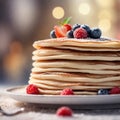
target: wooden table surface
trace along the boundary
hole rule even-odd
[[[71,107],[73,109],[73,113],[74,112],[72,117],[60,117],[56,115],[56,110],[61,106],[57,105],[45,105],[37,104],[27,103],[23,103],[19,101],[17,101],[9,97],[4,95],[4,94],[0,94],[0,106],[5,110],[8,112],[12,112],[22,107],[26,108],[24,112],[14,116],[9,116],[1,115],[0,113],[0,120],[120,120],[120,104],[102,105],[86,105],[72,106],[68,106]],[[3,89],[3,88],[0,89],[1,93],[2,93]]]

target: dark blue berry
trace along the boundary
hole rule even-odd
[[[70,38],[74,38],[73,33],[73,31],[71,30],[67,32],[67,37]]]
[[[53,29],[50,33],[50,37],[52,38],[56,38],[55,31]]]
[[[91,29],[90,33],[90,37],[95,39],[100,38],[102,33],[100,29],[98,28],[94,28],[92,29]]]
[[[89,26],[87,25],[81,25],[81,28],[85,29],[87,31],[88,35],[88,37],[89,37],[91,30]]]
[[[98,91],[98,95],[108,95],[109,94],[109,90],[105,89],[101,89],[99,90]]]
[[[73,31],[76,29],[81,27],[81,25],[79,24],[74,24],[72,27]]]

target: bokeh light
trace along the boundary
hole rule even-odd
[[[53,17],[57,19],[60,19],[64,17],[64,9],[63,8],[58,6],[59,7],[55,7],[52,12]]]
[[[108,7],[112,7],[114,4],[114,0],[97,0],[98,5],[105,8]]]
[[[79,13],[84,14],[82,15],[86,15],[89,14],[90,10],[90,5],[87,3],[81,3],[79,7]]]

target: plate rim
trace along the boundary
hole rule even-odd
[[[21,92],[21,90],[26,89],[24,88],[28,86],[27,85],[23,85],[21,86],[17,86],[9,87],[5,89],[5,94],[9,96],[11,98],[18,101],[26,103],[32,103],[43,104],[60,105],[92,105],[109,104],[113,104],[120,103],[120,95],[116,94],[112,95],[67,95],[69,96],[63,95],[40,95],[28,94],[24,91]],[[19,91],[20,89],[20,93]],[[16,90],[18,91],[15,91]]]

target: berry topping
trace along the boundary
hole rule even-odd
[[[31,84],[27,86],[26,91],[27,94],[39,94],[39,91],[37,86],[32,84]]]
[[[71,30],[72,28],[70,24],[64,24],[64,27],[66,27],[67,31]]]
[[[118,87],[114,87],[110,90],[110,94],[120,94],[120,88]]]
[[[87,31],[88,35],[89,38],[90,31],[91,31],[89,26],[87,25],[81,25],[81,28],[85,29]]]
[[[71,108],[67,107],[63,106],[65,107],[60,107],[56,112],[57,115],[60,116],[72,116],[73,112]]]
[[[94,28],[92,29],[91,29],[90,33],[90,37],[95,39],[100,38],[102,33],[100,29],[98,28]]]
[[[63,91],[59,94],[62,95],[74,95],[73,90],[69,88],[67,88],[63,89]]]
[[[65,37],[67,32],[67,28],[64,26],[55,26],[54,29],[55,31],[55,35],[58,37],[56,38]]]
[[[70,38],[74,38],[73,33],[73,31],[71,30],[67,32],[67,37]]]
[[[73,32],[74,38],[80,39],[81,38],[87,38],[88,35],[86,30],[82,28],[78,28]]]
[[[74,24],[72,28],[73,30],[73,31],[77,29],[78,28],[82,27],[81,26],[80,24]]]
[[[62,38],[60,37],[75,38],[80,39],[89,37],[90,38],[97,39],[101,37],[102,33],[100,29],[98,28],[93,28],[91,29],[88,25],[84,24],[82,25],[77,23],[72,26],[70,23],[71,19],[71,17],[69,17],[65,19],[61,22],[58,23],[60,24],[55,26],[53,31],[50,32],[50,37],[53,38]]]
[[[105,89],[101,89],[99,90],[98,91],[98,95],[105,95],[109,94],[109,90]]]
[[[52,38],[56,38],[55,31],[56,30],[52,30],[50,33],[50,37]]]

